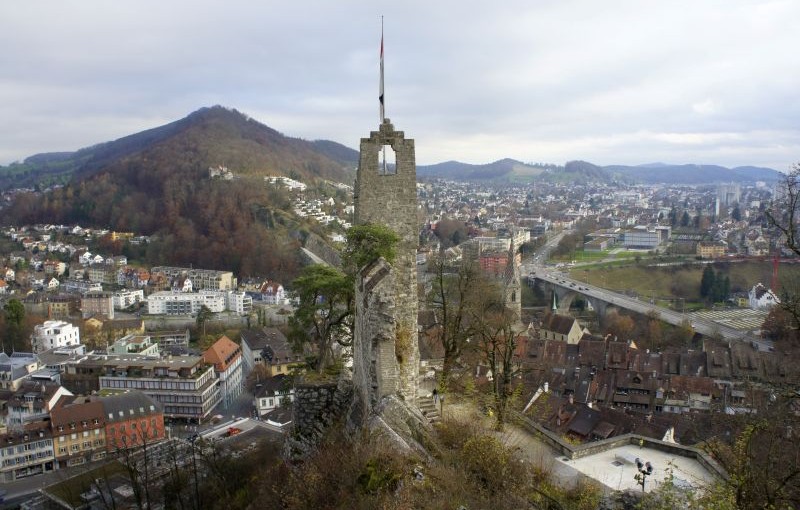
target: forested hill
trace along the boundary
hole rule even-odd
[[[188,264],[211,269],[226,269],[245,275],[291,276],[297,266],[297,239],[305,228],[293,214],[285,191],[265,185],[263,175],[289,175],[309,183],[321,178],[351,183],[354,170],[346,160],[353,157],[347,148],[326,141],[320,151],[313,142],[289,138],[233,110],[215,107],[200,110],[177,122],[86,150],[79,156],[53,156],[62,162],[72,157],[82,161],[65,186],[43,194],[19,194],[13,204],[4,211],[4,222],[19,224],[46,223],[77,224],[152,235],[155,240],[140,256],[150,263]],[[223,165],[236,175],[231,181],[209,178],[209,167]]]
[[[201,109],[180,120],[118,139],[71,152],[48,153],[31,156],[23,162],[0,168],[0,188],[42,186],[67,183],[72,178],[83,177],[104,171],[114,171],[127,164],[138,161],[148,166],[163,168],[175,165],[192,166],[202,173],[210,166],[224,165],[236,173],[244,175],[292,175],[305,180],[321,177],[326,179],[349,183],[353,180],[357,152],[334,142],[324,141],[313,142],[287,137],[235,110],[219,106]]]

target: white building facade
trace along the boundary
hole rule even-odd
[[[252,307],[253,301],[251,296],[248,296],[244,291],[228,291],[226,294],[226,309],[243,316],[249,315],[252,311]]]
[[[207,291],[202,291],[195,293],[187,293],[172,291],[163,291],[151,294],[147,299],[147,313],[154,315],[193,315],[197,313],[201,310],[202,306],[206,306],[211,312],[216,313],[224,311],[226,302],[224,293]]]
[[[56,348],[71,346],[75,346],[80,344],[80,332],[78,327],[64,321],[51,320],[39,325],[35,326],[32,338],[32,346],[35,353],[37,353]]]
[[[141,289],[127,289],[113,293],[113,305],[115,309],[121,310],[127,308],[132,305],[144,301],[144,291]]]

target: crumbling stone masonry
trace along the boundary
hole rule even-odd
[[[371,415],[383,397],[397,396],[413,408],[416,404],[419,372],[419,356],[417,322],[418,299],[417,294],[416,255],[418,243],[415,152],[413,140],[405,139],[403,131],[395,131],[389,120],[385,119],[377,131],[372,131],[369,138],[362,138],[360,146],[360,159],[355,186],[355,224],[375,223],[386,225],[400,236],[396,258],[391,265],[382,260],[363,268],[356,284],[356,310],[353,355],[353,379],[355,396],[362,418]],[[386,168],[379,162],[383,146],[388,146],[395,152],[395,168]]]

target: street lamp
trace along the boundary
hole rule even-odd
[[[647,475],[652,475],[653,471],[653,465],[649,462],[643,462],[638,456],[635,460],[638,472],[634,477],[638,484],[641,485],[643,493],[645,490],[645,483]]]

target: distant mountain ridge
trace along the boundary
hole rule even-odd
[[[509,183],[531,181],[585,184],[592,182],[609,184],[617,182],[647,184],[709,184],[725,182],[753,183],[757,181],[776,182],[784,175],[774,169],[749,166],[736,167],[731,169],[715,165],[674,165],[662,163],[651,163],[634,166],[622,165],[599,166],[585,161],[571,161],[562,166],[550,164],[529,164],[510,159],[503,159],[489,164],[474,165],[453,161],[432,165],[417,167],[418,176],[470,181],[489,181],[499,183]]]
[[[358,151],[329,140],[308,141],[289,137],[233,109],[214,106],[200,109],[177,121],[72,152],[60,152],[37,154],[5,167],[0,166],[0,189],[61,184],[125,166],[135,162],[143,162],[147,166],[168,166],[178,159],[182,167],[192,167],[204,173],[210,166],[226,165],[235,175],[288,175],[309,181],[319,178],[348,183],[353,181],[359,158]],[[506,158],[491,163],[474,164],[452,161],[417,167],[418,176],[500,183],[550,182],[583,184],[587,183],[698,184],[725,182],[749,183],[758,181],[775,182],[784,175],[774,169],[746,166],[730,169],[715,165],[676,165],[657,162],[638,165],[616,165],[600,166],[584,161],[570,161],[563,165],[540,163],[526,163]]]
[[[31,156],[22,162],[0,168],[0,188],[20,187],[58,183],[64,184],[74,177],[80,178],[136,160],[144,160],[152,164],[170,165],[170,161],[159,157],[176,155],[204,171],[210,166],[225,165],[233,172],[248,175],[287,175],[291,173],[297,177],[310,180],[320,177],[347,183],[352,182],[358,157],[358,152],[331,141],[309,141],[285,136],[277,131],[233,109],[217,106],[200,109],[179,120],[157,127],[72,152],[44,153]]]

